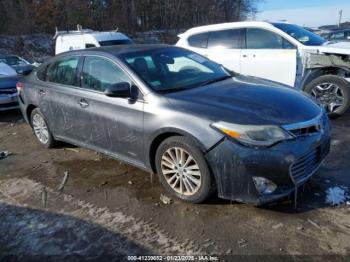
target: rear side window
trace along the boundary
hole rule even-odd
[[[244,33],[243,29],[229,29],[231,30],[226,30],[211,32],[209,36],[208,44],[208,48],[218,47],[223,47],[229,49],[241,49],[242,47],[243,31]]]
[[[188,42],[190,46],[194,47],[203,48],[207,48],[208,37],[208,33],[203,33],[199,34],[193,35],[188,38]]]
[[[76,56],[72,57],[66,57],[55,62],[49,66],[47,73],[47,80],[51,82],[56,83],[67,85],[78,85],[77,70],[79,62],[80,57]]]
[[[273,32],[266,30],[255,28],[247,28],[246,33],[246,43],[247,49],[289,49],[294,48],[294,46],[282,37],[279,35]]]
[[[109,60],[99,57],[87,56],[84,61],[82,87],[91,90],[103,92],[110,86],[122,82],[130,82],[129,78],[117,65]]]

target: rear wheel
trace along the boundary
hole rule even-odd
[[[32,127],[35,135],[40,143],[46,147],[49,148],[54,146],[55,142],[51,133],[47,125],[43,115],[38,107],[31,112],[31,119],[30,117]]]
[[[191,139],[179,136],[175,136],[169,138],[162,142],[157,151],[156,156],[156,165],[158,174],[161,182],[168,192],[180,199],[188,202],[197,203],[203,202],[210,195],[212,187],[212,180],[208,166],[202,153]]]
[[[345,79],[338,76],[330,75],[326,75],[317,78],[312,81],[305,87],[305,91],[313,96],[323,105],[330,116],[336,116],[344,114],[350,106],[350,84]]]

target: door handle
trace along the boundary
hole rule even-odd
[[[243,54],[242,57],[247,58],[248,56],[249,55]]]
[[[89,104],[85,99],[81,99],[78,103],[82,108],[85,108],[89,106]]]
[[[44,90],[40,89],[39,91],[39,95],[45,95],[46,93]]]

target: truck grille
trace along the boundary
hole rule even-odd
[[[317,148],[297,159],[291,166],[290,171],[294,181],[297,183],[301,182],[305,179],[306,179],[315,172],[320,164],[321,160],[320,152],[320,148]]]

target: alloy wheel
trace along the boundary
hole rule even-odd
[[[197,163],[191,154],[182,148],[178,147],[172,147],[165,151],[161,159],[161,167],[162,173],[166,181],[173,190],[177,193],[184,195],[191,196],[195,194],[199,189],[201,185],[201,173],[199,167]]]
[[[32,119],[32,124],[34,131],[35,134],[39,141],[43,144],[47,144],[49,140],[49,134],[47,126],[43,118],[40,114],[35,114]]]
[[[333,112],[340,107],[344,105],[345,100],[344,98],[344,94],[340,87],[338,85],[331,83],[321,83],[323,84],[316,85],[312,90],[311,94],[324,106],[327,111],[327,112],[331,113]]]

